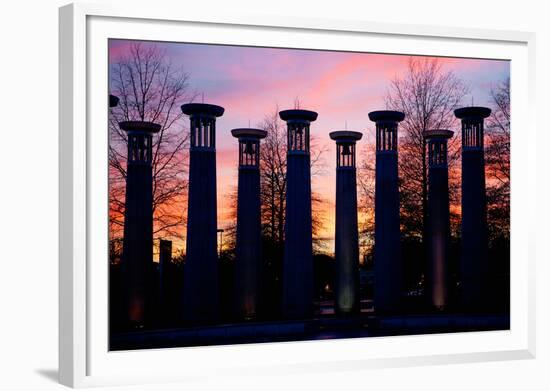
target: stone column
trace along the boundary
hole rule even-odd
[[[336,141],[336,211],[335,244],[336,273],[335,280],[335,312],[340,315],[347,315],[359,313],[360,308],[359,295],[359,255],[358,232],[356,176],[356,142],[362,138],[362,133],[351,131],[337,131],[329,133],[331,138]]]
[[[462,195],[461,272],[461,290],[460,297],[461,303],[466,310],[482,309],[487,303],[488,255],[487,210],[485,174],[484,147],[484,119],[490,115],[491,109],[484,107],[466,107],[455,110],[455,116],[461,120],[462,124]]]
[[[305,318],[313,315],[313,274],[312,241],[311,190],[310,147],[310,123],[317,119],[318,114],[312,111],[295,109],[282,111],[279,114],[281,119],[287,122],[287,175],[285,237],[283,267],[283,291],[282,308],[283,316],[287,318]]]
[[[245,319],[252,319],[256,317],[260,287],[260,281],[262,266],[261,241],[260,190],[260,140],[266,137],[267,131],[259,129],[240,128],[231,130],[232,135],[238,139],[239,145],[238,199],[237,204],[237,227],[236,250],[235,278],[236,308],[238,316]]]
[[[141,328],[146,320],[146,299],[151,298],[149,275],[152,266],[153,246],[153,220],[152,161],[152,135],[160,131],[161,126],[155,123],[138,121],[128,121],[119,123],[119,127],[128,134],[128,143],[124,232],[122,261],[126,318],[131,325]]]
[[[375,234],[374,269],[374,308],[377,313],[390,313],[399,311],[402,301],[402,288],[403,284],[401,250],[399,193],[398,180],[398,125],[405,117],[404,113],[396,111],[375,111],[368,114],[370,119],[376,123],[376,173],[375,196]]]
[[[427,233],[428,264],[427,275],[427,296],[430,306],[438,310],[443,310],[448,306],[449,296],[449,253],[450,231],[448,174],[447,153],[447,141],[453,136],[453,132],[449,130],[429,130],[424,133],[428,150],[428,209],[427,218],[428,222]]]
[[[187,226],[185,272],[183,310],[185,320],[191,323],[208,323],[217,320],[219,316],[219,283],[218,278],[219,270],[217,250],[217,209],[216,176],[216,151],[215,147],[216,125],[216,118],[222,116],[225,108],[211,104],[197,103],[190,103],[181,106],[182,112],[190,117],[190,147]]]

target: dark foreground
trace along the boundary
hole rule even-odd
[[[271,342],[296,341],[405,335],[479,331],[508,330],[510,326],[509,314],[478,314],[474,315],[458,314],[440,314],[397,316],[379,316],[363,314],[357,317],[341,319],[334,317],[292,321],[235,323],[212,326],[191,327],[172,329],[134,331],[121,333],[112,333],[110,340],[110,350],[124,350],[219,345]]]

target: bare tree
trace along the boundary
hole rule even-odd
[[[427,208],[427,172],[426,141],[424,137],[424,131],[432,129],[452,129],[456,123],[456,119],[453,113],[468,92],[467,86],[451,71],[446,71],[439,59],[410,57],[407,72],[403,77],[397,77],[392,80],[385,100],[388,108],[404,112],[406,116],[400,127],[399,167],[400,173],[400,189],[403,235],[420,236],[424,239],[425,235]],[[460,156],[460,146],[459,137],[455,137],[449,143],[449,167],[452,172]],[[459,192],[452,188],[450,193],[452,198],[458,198]],[[450,187],[457,187],[450,180]],[[451,203],[456,203],[457,199],[451,199]]]
[[[279,118],[279,109],[277,106],[272,113],[267,114],[258,127],[267,130],[267,136],[262,142],[260,153],[261,185],[261,199],[262,221],[264,236],[273,243],[282,248],[284,240],[285,208],[286,187],[287,183],[286,179],[287,131],[285,122]],[[315,137],[311,137],[310,148],[310,161],[312,178],[323,174],[324,166],[323,155],[326,150],[317,143]],[[322,218],[319,212],[324,200],[318,193],[312,191],[312,230],[314,238],[322,228],[323,224]],[[300,107],[300,102],[296,98],[294,107]],[[319,240],[314,240],[315,247],[320,245]]]
[[[489,142],[487,148],[487,162],[491,167],[490,176],[503,184],[509,183],[510,179],[510,81],[508,77],[496,87],[491,90],[491,96],[493,104],[493,109],[491,115],[487,121],[487,137]]]
[[[488,207],[488,223],[491,236],[499,236],[509,237],[510,217],[510,80],[508,78],[491,90],[491,98],[493,105],[491,116],[487,119],[486,140],[486,164]]]
[[[279,117],[279,109],[277,106],[274,111],[266,115],[260,127],[267,131],[267,136],[262,142],[260,153],[262,223],[264,231],[264,235],[271,241],[278,244],[282,248],[284,237],[285,200],[286,188],[286,125]]]
[[[375,169],[376,153],[375,144],[367,141],[359,151],[359,164],[357,169],[358,202],[360,253],[362,259],[366,259],[372,254],[374,247],[374,219],[375,197]]]
[[[124,211],[127,151],[127,135],[119,128],[118,123],[122,121],[134,120],[155,122],[161,125],[161,131],[154,136],[152,157],[154,234],[180,239],[184,231],[184,208],[180,207],[185,203],[187,185],[186,164],[186,145],[189,133],[184,130],[183,115],[179,107],[181,103],[193,100],[194,96],[189,93],[189,75],[180,69],[175,69],[166,56],[165,51],[154,45],[135,43],[130,48],[128,55],[119,59],[110,67],[110,92],[119,97],[119,105],[111,109],[109,121],[109,169],[110,187],[109,196],[110,218],[110,240],[120,240],[124,223]]]

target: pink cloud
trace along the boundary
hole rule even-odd
[[[190,74],[191,89],[205,93],[205,102],[225,106],[225,114],[217,120],[217,162],[218,218],[220,226],[225,227],[233,223],[228,216],[234,201],[227,196],[236,190],[238,168],[237,141],[229,134],[232,128],[248,126],[248,120],[253,128],[278,104],[281,109],[292,108],[296,97],[300,98],[304,108],[319,111],[319,119],[310,126],[318,147],[328,150],[324,155],[324,175],[313,178],[312,186],[328,204],[322,211],[326,226],[321,236],[331,237],[333,233],[335,184],[334,143],[327,135],[330,131],[344,128],[347,121],[348,129],[364,132],[363,139],[358,143],[360,152],[373,141],[373,125],[368,119],[368,112],[384,108],[384,98],[391,79],[404,74],[410,56],[280,49],[237,47],[172,43],[168,44],[160,43],[160,47],[165,49],[174,67],[180,67]],[[488,86],[509,75],[509,62],[455,58],[439,58],[445,69],[452,70],[472,86],[478,102],[488,93]],[[131,41],[111,40],[109,47],[110,61],[115,61],[129,52]]]

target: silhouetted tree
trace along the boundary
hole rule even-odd
[[[260,183],[262,238],[262,249],[264,261],[264,267],[262,307],[263,316],[270,318],[277,315],[280,308],[282,262],[283,255],[286,199],[287,139],[287,124],[279,118],[279,107],[275,107],[273,111],[266,115],[258,127],[267,130],[267,137],[261,141],[260,156]],[[312,226],[314,251],[320,249],[321,241],[317,236],[322,227],[323,223],[320,212],[323,200],[316,192],[312,190]],[[319,147],[313,137],[310,141],[311,171],[312,178],[322,174],[323,167],[322,154],[326,151]],[[294,108],[300,108],[299,100],[295,100]],[[232,204],[236,206],[236,201]]]
[[[225,254],[225,256],[230,258],[235,256],[235,252],[237,235],[237,214],[238,192],[238,184],[235,182],[226,193],[225,197],[229,200],[229,207],[223,218],[231,223],[223,225],[223,233],[218,236],[218,248],[222,250],[220,252],[226,252],[231,253],[231,255]],[[237,175],[235,175],[236,179]]]
[[[386,99],[388,108],[404,112],[406,116],[400,127],[399,164],[402,231],[405,236],[421,237],[425,243],[427,189],[427,155],[424,131],[432,129],[454,129],[457,122],[453,112],[457,108],[468,91],[467,86],[451,71],[446,71],[438,58],[418,58],[410,57],[407,72],[401,77],[392,79]],[[460,186],[453,173],[460,155],[460,137],[454,137],[449,143],[449,180],[451,204],[459,204]],[[455,229],[458,222],[458,217],[455,213],[452,217]]]
[[[282,248],[284,240],[286,181],[287,130],[286,123],[279,118],[279,106],[274,111],[266,115],[264,119],[258,126],[267,131],[267,137],[261,141],[260,156],[261,190],[261,202],[263,234],[271,241]],[[324,167],[323,154],[327,150],[320,147],[316,141],[315,137],[311,137],[310,144],[311,172],[312,179],[323,174]],[[322,218],[319,212],[322,206],[323,200],[318,193],[312,190],[312,230],[314,239],[321,229],[323,224]],[[295,101],[295,109],[300,107],[299,101]],[[314,240],[314,245],[319,246],[319,240]]]
[[[488,221],[490,239],[493,240],[497,237],[509,238],[510,226],[510,80],[508,78],[491,90],[492,110],[491,116],[487,119],[486,132],[486,162]]]
[[[261,194],[262,224],[265,236],[282,248],[284,237],[285,198],[286,190],[286,125],[283,121],[279,119],[279,109],[277,106],[272,113],[266,115],[259,127],[267,130],[267,136],[261,143],[260,156]]]
[[[489,239],[489,262],[491,270],[491,277],[489,282],[491,286],[490,292],[495,310],[509,310],[510,278],[510,81],[508,77],[490,90],[492,114],[486,119],[485,134],[486,182],[487,190],[487,216]]]
[[[375,176],[376,148],[374,143],[368,138],[375,133],[369,130],[364,134],[365,142],[359,151],[358,158],[359,163],[357,167],[358,206],[359,239],[361,261],[359,262],[363,264],[365,260],[373,255],[374,245],[374,218],[375,196]]]
[[[191,101],[193,97],[188,88],[189,75],[182,70],[174,68],[163,51],[155,45],[134,43],[126,56],[116,59],[110,69],[110,92],[119,97],[119,105],[111,109],[109,120],[109,177],[110,239],[115,240],[121,238],[124,221],[124,212],[127,148],[127,135],[119,128],[118,123],[122,121],[134,120],[155,122],[161,125],[161,130],[154,138],[152,163],[153,171],[153,198],[154,234],[169,238],[181,238],[184,231],[184,217],[181,206],[185,201],[187,184],[186,165],[188,131],[184,132],[185,124],[180,107],[180,103]]]

